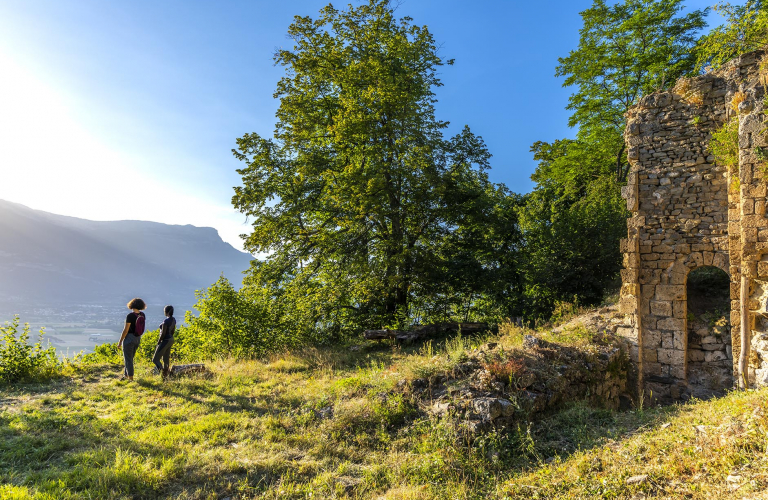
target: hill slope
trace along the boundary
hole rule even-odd
[[[191,303],[194,290],[211,285],[222,273],[239,285],[241,272],[248,268],[251,256],[222,241],[215,229],[137,221],[100,222],[62,216],[31,209],[21,205],[0,200],[0,303],[40,307],[53,307],[77,304],[121,304],[133,296],[141,296],[150,302],[165,303],[172,301]]]
[[[163,381],[150,374],[147,360],[140,361],[135,384],[117,381],[118,366],[73,367],[69,377],[50,384],[0,388],[0,498],[125,498],[232,499],[249,498],[294,499],[320,498],[441,499],[567,499],[622,498],[758,499],[768,485],[767,437],[768,431],[768,389],[731,394],[721,399],[675,406],[614,412],[577,403],[544,418],[502,432],[492,431],[470,440],[461,431],[461,422],[426,414],[406,388],[418,377],[429,377],[455,366],[470,348],[468,340],[451,340],[441,345],[404,348],[381,345],[359,345],[354,353],[344,347],[313,349],[260,361],[209,363],[212,375]],[[520,339],[519,331],[492,339],[507,349]]]

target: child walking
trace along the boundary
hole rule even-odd
[[[173,306],[168,305],[163,309],[166,317],[160,326],[160,334],[157,346],[152,360],[164,379],[168,377],[170,370],[170,355],[171,347],[174,341],[174,336],[176,325],[176,321],[173,316],[174,312]],[[163,361],[164,367],[160,362],[161,357]]]

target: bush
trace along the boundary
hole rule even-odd
[[[717,164],[728,167],[732,175],[738,176],[739,156],[738,133],[739,124],[737,116],[724,123],[719,129],[712,133],[712,138],[709,146],[710,150],[714,156]]]
[[[104,343],[96,346],[93,353],[83,355],[81,354],[75,358],[76,361],[86,365],[95,364],[123,364],[122,352],[118,348],[116,343]]]
[[[15,316],[12,322],[6,322],[4,326],[0,326],[0,336],[3,340],[0,344],[0,383],[7,383],[24,382],[47,379],[51,378],[60,374],[62,365],[56,356],[54,347],[42,348],[42,341],[43,332],[42,328],[38,342],[33,345],[28,344],[30,328],[27,322],[19,335],[19,317]]]
[[[107,343],[96,346],[93,353],[83,355],[76,358],[76,360],[84,364],[115,364],[122,365],[124,361],[122,350],[118,347],[117,343]],[[151,360],[154,354],[159,336],[159,329],[145,332],[141,337],[141,341],[135,357],[136,360]],[[174,349],[172,356],[177,354]]]

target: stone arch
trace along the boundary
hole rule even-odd
[[[731,279],[727,271],[719,266],[705,265],[692,268],[686,278],[686,291],[685,314],[686,335],[685,340],[687,393],[691,396],[703,399],[724,394],[726,390],[733,387],[731,335],[730,319],[731,315],[730,287]]]

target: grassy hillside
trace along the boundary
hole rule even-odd
[[[449,371],[472,347],[462,339],[408,350],[386,345],[370,345],[353,352],[346,348],[314,349],[261,361],[212,363],[212,374],[163,382],[141,366],[135,383],[119,381],[116,366],[79,367],[67,377],[47,384],[0,389],[0,498],[180,498],[184,499],[265,498],[384,498],[388,499],[583,498],[762,498],[755,493],[768,487],[768,420],[768,390],[735,393],[719,400],[614,413],[577,404],[547,418],[506,432],[492,432],[472,441],[454,421],[431,418],[403,381]],[[499,339],[511,351],[521,337],[516,330]]]

